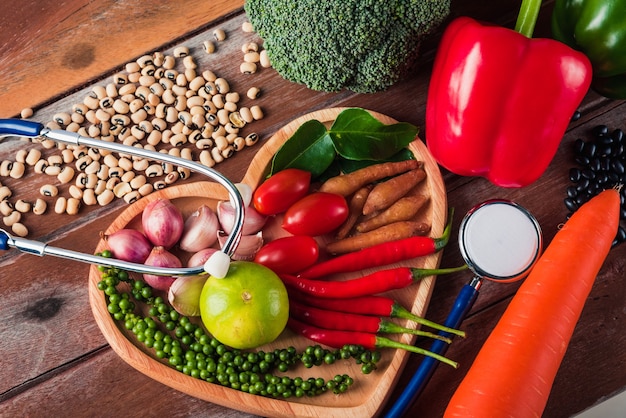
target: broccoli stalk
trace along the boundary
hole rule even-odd
[[[450,0],[245,0],[245,11],[256,32],[262,38],[273,68],[285,79],[302,84],[314,90],[333,92],[347,89],[360,93],[370,93],[384,90],[405,77],[416,62],[421,40],[435,30],[449,14]]]

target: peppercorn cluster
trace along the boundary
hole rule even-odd
[[[350,359],[361,365],[361,373],[368,374],[375,370],[380,357],[379,351],[370,351],[359,345],[347,345],[339,349],[330,350],[319,345],[312,345],[299,352],[293,347],[279,348],[269,351],[244,351],[230,348],[208,334],[202,327],[176,311],[161,296],[155,296],[152,289],[143,281],[133,279],[126,271],[113,268],[100,267],[101,279],[97,286],[105,295],[109,313],[135,336],[138,343],[151,350],[155,357],[188,376],[252,394],[276,398],[316,396],[329,391],[338,394],[346,392],[355,381],[348,374],[338,374],[331,379],[282,376],[275,373],[285,373],[300,363],[308,368]],[[138,305],[143,303],[149,307],[146,316],[139,313]],[[106,250],[97,255],[110,258],[112,253]],[[125,286],[129,291],[122,290]]]

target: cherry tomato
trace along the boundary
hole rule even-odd
[[[288,208],[284,216],[282,228],[294,235],[300,235],[317,236],[329,233],[339,227],[348,218],[348,206],[344,197],[338,194],[322,192],[316,192],[308,195],[298,201]]]
[[[256,254],[254,261],[267,267],[276,273],[297,273],[311,266],[317,261],[319,254],[319,247],[315,239],[309,236],[300,235],[298,236],[288,236],[274,240],[263,246]]]
[[[289,168],[278,172],[266,180],[255,190],[252,201],[256,210],[262,214],[267,215],[273,215],[284,212],[293,204],[307,194],[310,186],[311,173],[307,171],[293,168]]]

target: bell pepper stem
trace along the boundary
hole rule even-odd
[[[522,0],[518,17],[516,22],[515,31],[529,38],[532,38],[542,1],[540,0]]]

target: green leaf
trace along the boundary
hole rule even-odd
[[[341,112],[338,116],[328,132],[332,140],[337,153],[345,159],[358,160],[386,160],[410,144],[415,138],[419,130],[416,126],[408,123],[398,123],[387,125],[381,122],[364,109],[356,108],[350,108]]]
[[[317,177],[327,169],[336,157],[336,153],[332,141],[327,132],[325,125],[316,120],[309,120],[301,125],[296,131],[279,149],[273,157],[272,162],[270,175],[287,168],[297,168],[311,172],[313,178]]]

